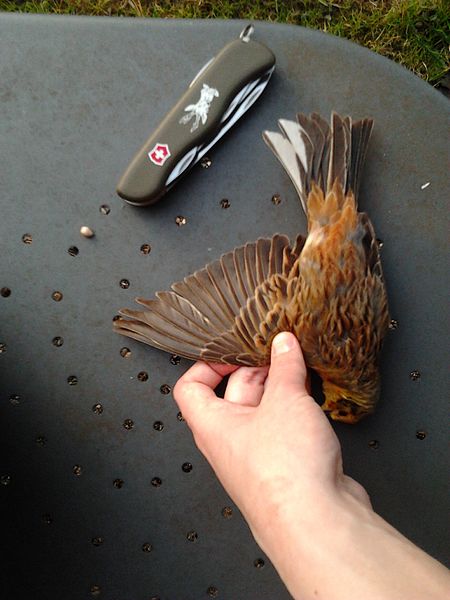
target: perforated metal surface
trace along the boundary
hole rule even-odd
[[[271,565],[255,544],[243,520],[197,450],[172,398],[171,388],[188,363],[112,334],[111,320],[121,306],[132,306],[135,295],[149,296],[235,246],[278,231],[293,236],[306,228],[293,187],[260,138],[261,130],[274,127],[277,117],[291,118],[298,110],[328,113],[333,109],[356,117],[373,116],[375,121],[360,202],[370,214],[381,240],[392,315],[399,326],[390,333],[383,357],[383,395],[377,414],[355,427],[334,425],[343,446],[346,471],[366,486],[379,513],[435,557],[444,560],[448,461],[445,443],[447,383],[445,363],[449,324],[446,315],[445,206],[448,196],[446,131],[450,107],[443,97],[400,67],[355,45],[303,28],[258,24],[255,35],[277,54],[277,70],[266,92],[237,128],[211,153],[209,169],[199,166],[159,204],[144,210],[125,205],[114,193],[114,185],[133,154],[205,61],[242,30],[243,22],[180,22],[0,15],[1,294],[0,299],[0,454],[2,539],[7,567],[0,588],[6,599],[71,600],[94,597],[110,600],[284,599],[289,597]],[[84,224],[96,232],[92,239],[79,235]]]

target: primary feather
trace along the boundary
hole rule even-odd
[[[172,292],[157,292],[155,300],[136,299],[149,310],[138,311],[123,308],[119,313],[126,318],[115,321],[116,330],[123,334],[145,342],[158,348],[192,359],[254,366],[268,363],[270,355],[270,343],[277,331],[275,326],[283,320],[289,284],[288,278],[303,246],[304,238],[300,235],[292,248],[286,236],[276,235],[271,239],[261,239],[238,248],[172,286]]]
[[[353,120],[333,113],[330,126],[322,117],[314,113],[308,117],[300,113],[295,121],[279,120],[280,132],[264,132],[263,137],[293,182],[308,220],[308,237],[299,235],[292,246],[286,236],[277,234],[270,239],[261,239],[237,248],[172,286],[171,292],[158,292],[153,300],[136,299],[145,310],[121,309],[122,317],[114,322],[116,331],[165,351],[195,360],[252,366],[269,364],[271,340],[280,331],[293,331],[300,341],[308,366],[316,370],[323,379],[325,398],[324,408],[335,419],[352,422],[373,411],[379,395],[378,357],[389,322],[387,300],[378,248],[373,227],[367,215],[357,211],[357,198],[363,165],[373,124],[372,119]]]

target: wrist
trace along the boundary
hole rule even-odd
[[[335,589],[338,582],[346,581],[344,599],[356,597],[348,593],[353,569],[357,567],[357,559],[353,555],[353,548],[362,531],[376,516],[371,509],[344,491],[321,489],[314,489],[307,495],[315,500],[309,503],[298,497],[296,504],[294,494],[290,495],[290,502],[285,502],[282,493],[278,501],[273,496],[267,507],[264,526],[258,525],[254,528],[250,519],[250,525],[256,540],[268,556],[295,600],[314,600],[318,597],[342,599]],[[363,551],[357,550],[354,553],[364,555]]]
[[[304,486],[297,488],[290,482],[271,482],[267,485],[261,484],[257,498],[252,501],[250,506],[243,506],[242,511],[250,527],[257,542],[273,561],[284,562],[286,553],[292,556],[294,552],[301,562],[311,554],[312,544],[317,545],[322,549],[329,544],[330,539],[335,539],[352,530],[355,522],[370,521],[374,513],[369,504],[356,498],[345,490],[341,490],[331,486],[314,484],[307,490]]]
[[[426,598],[434,600],[450,597],[450,576],[443,566],[414,545],[373,511],[367,503],[345,489],[337,490],[316,489],[311,497],[315,498],[315,503],[297,505],[285,503],[281,505],[273,504],[269,512],[271,517],[263,528],[252,529],[256,539],[268,556],[295,600],[316,600],[322,598],[337,600],[351,600],[363,598],[373,600],[422,600]]]

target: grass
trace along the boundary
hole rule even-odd
[[[0,11],[18,11],[22,12],[172,18],[236,18],[295,24],[324,31],[356,42],[403,65],[431,84],[436,86],[449,71],[450,22],[450,0],[304,0],[300,1],[292,0],[219,0],[215,1],[199,0],[52,0],[0,0]]]

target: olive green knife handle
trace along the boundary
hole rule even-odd
[[[274,68],[275,58],[272,52],[265,46],[244,36],[242,36],[224,47],[217,56],[200,71],[190,86],[175,106],[165,117],[143,146],[137,153],[120,180],[117,187],[117,193],[129,203],[142,206],[154,203],[161,198],[170,187],[197,162],[214,143],[226,132],[254,101],[264,88]]]

